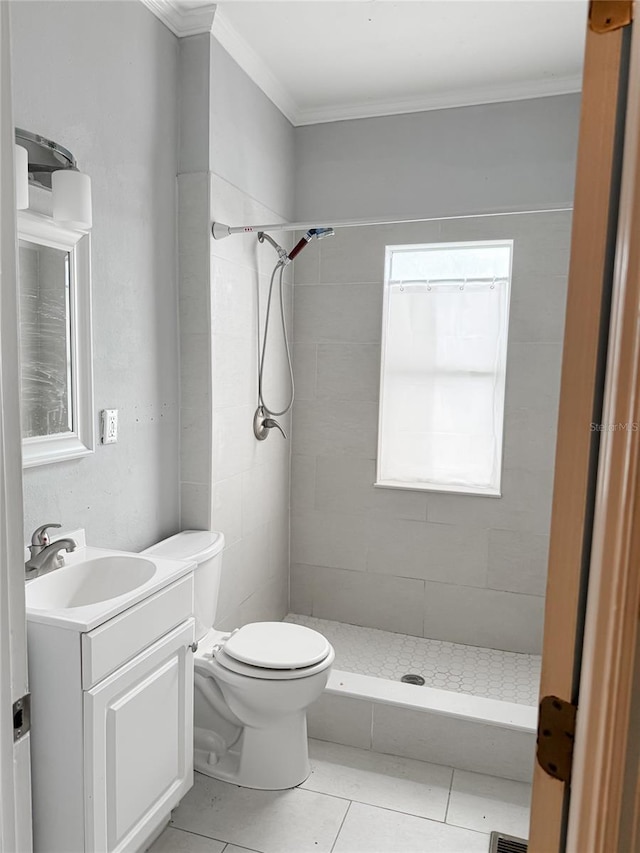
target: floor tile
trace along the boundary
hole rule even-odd
[[[285,620],[312,628],[322,633],[333,646],[336,652],[334,668],[396,681],[409,672],[422,675],[429,686],[445,690],[528,705],[537,705],[538,698],[541,656],[508,652],[423,638],[290,613]]]
[[[257,853],[257,851],[253,851],[248,848],[240,847],[235,845],[229,844],[224,849],[223,853]]]
[[[528,837],[531,786],[527,784],[455,769],[447,817],[447,823],[488,833],[495,830],[519,837]]]
[[[284,791],[260,791],[232,785],[195,773],[195,785],[172,814],[172,825],[265,853],[329,853],[348,807],[347,801],[297,788]]]
[[[357,803],[352,803],[332,853],[487,853],[489,837],[485,834],[448,825],[443,823]]]
[[[221,853],[225,848],[225,842],[218,841],[181,830],[168,827],[159,837],[149,849],[148,853]]]
[[[319,741],[310,740],[310,754],[312,773],[302,787],[306,789],[385,808],[442,821],[445,817],[451,782],[452,769],[442,766]]]

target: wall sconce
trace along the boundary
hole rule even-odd
[[[53,214],[54,220],[76,230],[89,231],[92,226],[91,182],[89,176],[78,171],[75,158],[69,151],[54,141],[17,127],[15,131],[16,145],[16,196],[18,209],[28,208],[28,185],[38,186],[52,192]],[[27,152],[27,182],[25,186],[25,159],[22,150]]]

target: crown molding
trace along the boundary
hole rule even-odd
[[[191,7],[187,7],[174,0],[141,0],[142,3],[178,37],[184,37],[202,33],[210,33],[213,25],[216,12],[216,6],[213,2],[206,5]]]
[[[299,112],[298,106],[287,90],[277,78],[262,59],[228,21],[220,8],[216,12],[213,23],[212,34],[226,51],[292,124],[296,125]]]
[[[478,87],[391,100],[369,100],[358,103],[304,109],[298,106],[294,99],[261,58],[229,22],[219,8],[214,18],[212,34],[238,64],[294,126],[367,118],[478,105],[508,101],[524,100],[580,92],[582,83],[581,75],[576,75]]]
[[[376,100],[301,109],[289,92],[258,54],[228,21],[220,8],[213,4],[191,7],[178,0],[142,0],[140,1],[178,37],[210,32],[252,80],[294,126],[299,126],[471,106],[502,102],[532,99],[581,92],[581,76],[577,75],[468,88],[390,100]]]
[[[298,110],[293,123],[297,126],[429,111],[539,98],[581,92],[582,76],[576,75],[543,80],[504,84],[429,94],[412,98],[356,103]]]

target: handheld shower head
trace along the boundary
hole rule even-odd
[[[291,261],[302,251],[311,240],[316,239],[322,239],[326,237],[333,236],[335,232],[333,228],[329,227],[324,228],[315,228],[309,229],[288,255],[288,259]]]
[[[306,234],[311,235],[311,239],[315,238],[319,240],[330,236],[334,236],[335,232],[333,228],[329,227],[324,228],[316,228],[310,229]]]

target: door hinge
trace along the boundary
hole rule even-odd
[[[546,696],[541,700],[540,707],[537,738],[537,761],[547,774],[561,781],[570,782],[575,732],[577,706],[554,696]]]
[[[589,27],[594,33],[603,34],[627,26],[632,22],[633,16],[633,4],[632,0],[591,0],[589,10]]]
[[[31,727],[31,695],[28,693],[13,703],[13,740],[16,742],[29,732]]]

